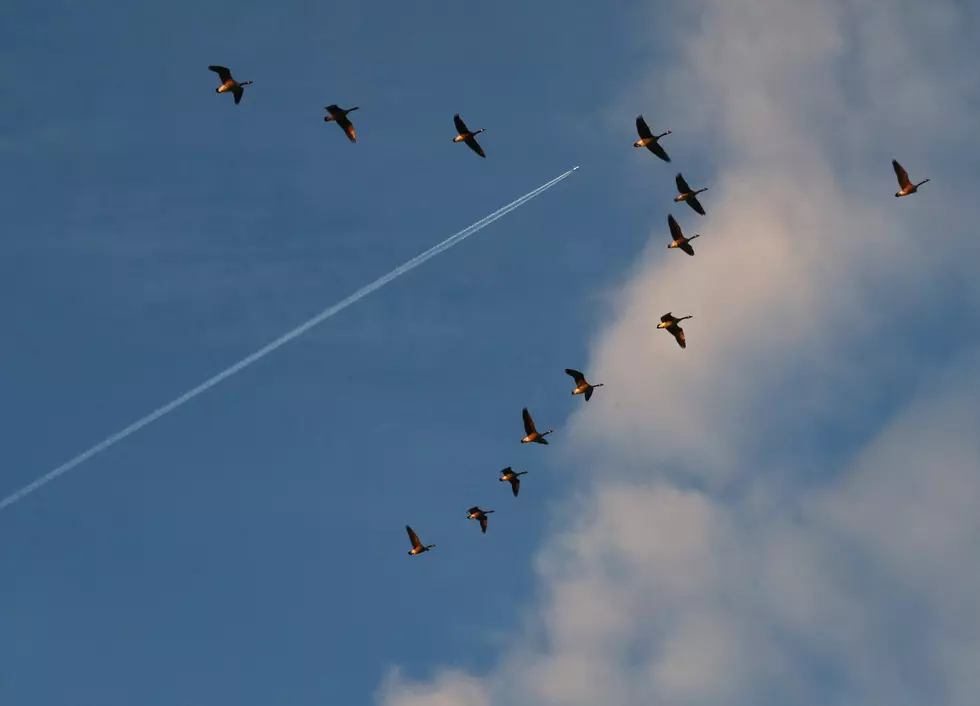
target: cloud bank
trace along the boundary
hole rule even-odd
[[[689,145],[697,141],[714,174],[687,173],[692,186],[709,185],[706,219],[673,209],[686,233],[701,232],[695,259],[667,251],[666,219],[651,224],[651,243],[617,303],[617,319],[596,341],[589,371],[607,386],[572,419],[566,450],[588,473],[589,493],[574,503],[578,525],[548,537],[537,558],[538,589],[525,624],[487,675],[442,670],[429,681],[412,683],[393,670],[378,692],[383,706],[514,704],[702,706],[721,704],[922,705],[975,706],[980,698],[980,415],[980,339],[948,333],[976,330],[980,285],[973,282],[980,253],[970,230],[980,211],[969,194],[979,184],[962,164],[978,117],[976,79],[963,70],[976,28],[955,4],[703,0],[658,18],[659,26],[684,26],[674,65],[647,69],[649,96],[631,95],[620,112],[629,122],[640,105],[668,105]],[[933,178],[917,195],[895,200],[891,158],[902,160],[914,179]],[[695,317],[685,323],[689,345],[684,352],[655,322],[667,310]]]

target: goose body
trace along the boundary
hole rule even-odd
[[[640,139],[633,143],[634,148],[640,148],[645,147],[651,152],[664,161],[669,163],[671,160],[663,148],[658,141],[661,138],[672,133],[672,131],[667,130],[658,135],[654,135],[641,114],[636,117],[636,128]]]
[[[895,193],[895,197],[900,197],[909,195],[917,192],[918,188],[922,185],[930,181],[928,178],[918,183],[912,184],[906,171],[898,161],[893,159],[892,164],[900,187],[899,191]]]
[[[522,411],[523,424],[526,435],[521,441],[521,443],[537,443],[547,445],[548,441],[544,437],[552,433],[553,429],[540,433],[536,430],[534,422],[526,406]]]
[[[475,131],[470,131],[465,124],[458,113],[454,115],[454,122],[458,135],[453,138],[453,142],[463,142],[481,157],[485,158],[485,154],[482,148],[475,139],[475,135],[484,132],[485,128],[481,128]]]
[[[232,92],[234,96],[234,101],[236,105],[241,101],[244,90],[244,86],[252,84],[251,80],[240,82],[234,80],[230,71],[227,67],[216,65],[210,65],[208,69],[218,74],[219,80],[223,83],[216,89],[216,93]]]
[[[486,533],[488,522],[487,515],[494,512],[494,510],[482,510],[477,506],[469,508],[468,512],[467,519],[475,519],[479,520],[482,533]]]
[[[674,317],[669,311],[661,317],[661,323],[657,325],[657,329],[665,329],[674,336],[681,348],[686,348],[686,337],[683,329],[679,326],[679,322],[683,320],[693,318],[692,316],[686,316],[678,318]]]
[[[575,390],[574,388],[570,394],[575,395],[583,394],[586,401],[590,400],[595,388],[603,386],[603,383],[591,384],[587,381],[583,373],[573,369],[565,369],[565,373],[573,378],[576,384]]]
[[[507,467],[501,470],[501,474],[498,480],[501,482],[509,482],[511,486],[514,497],[519,496],[520,484],[520,480],[519,476],[526,474],[528,471],[516,472],[510,467]]]
[[[705,215],[705,210],[697,198],[697,194],[708,190],[707,187],[696,190],[692,190],[680,172],[675,176],[675,182],[679,195],[673,199],[677,202],[685,201],[693,210],[701,215]]]
[[[410,526],[406,525],[406,529],[412,545],[412,549],[407,553],[410,555],[416,555],[430,550],[436,546],[435,544],[423,545],[414,531]]]
[[[699,233],[689,237],[685,237],[679,225],[672,215],[668,215],[668,225],[671,233],[672,241],[667,247],[670,249],[676,248],[681,250],[691,256],[695,254],[693,247],[690,245],[690,241],[699,237]]]
[[[356,143],[356,135],[354,127],[352,123],[347,116],[349,112],[352,112],[359,109],[359,106],[355,106],[349,109],[341,109],[337,104],[332,104],[324,108],[330,113],[323,118],[325,122],[335,121],[344,131],[351,143]]]

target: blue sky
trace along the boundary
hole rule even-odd
[[[4,12],[2,153],[4,237],[0,266],[5,337],[0,413],[6,433],[0,481],[4,496],[426,248],[578,163],[584,168],[542,197],[331,320],[327,324],[2,513],[0,691],[7,704],[251,703],[369,703],[383,673],[394,662],[414,671],[448,659],[477,668],[487,664],[493,647],[473,634],[505,631],[520,618],[519,595],[531,588],[530,556],[567,481],[553,451],[575,406],[563,367],[586,367],[591,333],[610,310],[603,293],[615,287],[646,238],[643,216],[670,203],[670,169],[631,149],[634,111],[656,109],[639,103],[610,131],[603,112],[632,71],[630,49],[619,42],[633,16],[584,5],[504,3],[465,9],[473,24],[438,6],[304,4],[172,3],[150,7],[61,3],[57,9],[16,2]],[[254,79],[239,107],[216,93],[210,63],[229,65],[238,79]],[[521,446],[520,407],[557,430],[550,448]],[[456,111],[473,127],[484,126],[485,161],[451,142]],[[322,120],[322,105],[356,105],[357,145]],[[650,169],[644,201],[624,197],[631,159]],[[495,477],[506,464],[531,471],[518,502]],[[407,557],[406,521],[439,550],[415,560]],[[475,503],[498,509],[486,538],[464,512]]]
[[[502,2],[468,7],[221,4],[120,8],[109,4],[11,5],[0,33],[2,213],[0,307],[5,323],[0,411],[5,437],[0,496],[6,495],[432,245],[578,163],[583,168],[554,189],[131,438],[0,513],[0,693],[5,704],[381,703],[385,706],[523,704],[856,704],[976,704],[980,646],[977,400],[980,347],[973,128],[978,117],[974,18],[958,5],[697,1],[682,6]],[[673,165],[630,147],[638,111],[660,132]],[[670,201],[676,169],[705,187],[706,218]],[[240,106],[215,93],[211,62],[253,81]],[[324,104],[356,105],[357,145],[322,120]],[[667,250],[667,212],[700,238],[695,259]],[[520,446],[522,405],[554,433],[550,447]],[[486,161],[451,141],[455,111],[482,134]],[[654,324],[663,311],[692,315],[685,352]],[[909,199],[894,199],[893,156],[928,185]],[[606,384],[588,405],[570,395],[569,365]],[[495,477],[504,465],[530,470],[517,501]],[[496,510],[486,537],[464,513],[472,503]],[[409,558],[405,522],[438,549]]]

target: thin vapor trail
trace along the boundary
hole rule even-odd
[[[550,188],[573,173],[577,166],[453,235],[374,281],[295,328],[168,403],[164,405],[49,472],[0,501],[0,511],[13,504],[94,456],[162,417],[294,339],[395,279],[462,241]]]

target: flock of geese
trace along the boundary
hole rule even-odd
[[[550,429],[543,432],[537,431],[535,423],[527,407],[521,409],[525,435],[520,443],[535,443],[546,445],[550,442],[544,437],[554,432]],[[590,384],[582,372],[567,367],[564,372],[573,378],[576,386],[571,392],[572,395],[583,395],[586,401],[590,400],[596,387],[602,387],[603,383]],[[514,498],[519,495],[521,482],[519,477],[528,473],[528,471],[515,472],[512,467],[506,467],[500,471],[499,482],[509,482]],[[473,506],[467,512],[467,519],[474,519],[479,521],[482,533],[486,533],[488,525],[488,516],[496,510],[484,510],[477,506]],[[428,551],[436,546],[435,544],[423,545],[418,536],[411,526],[406,525],[406,529],[413,548],[407,553],[414,555]]]
[[[645,148],[668,164],[671,160],[659,140],[673,132],[669,129],[655,136],[641,114],[636,117],[636,128],[639,138],[632,146],[636,148]],[[242,99],[245,87],[254,81],[236,81],[227,67],[210,64],[209,69],[217,74],[221,84],[216,90],[218,94],[229,92],[233,94],[236,106]],[[698,194],[707,191],[707,187],[692,189],[679,171],[674,178],[678,193],[673,202],[686,202],[690,208],[700,215],[706,215],[705,209],[697,198]],[[334,103],[325,107],[328,114],[323,121],[334,122],[340,126],[351,143],[356,143],[355,127],[347,115],[359,109],[359,105],[344,110]],[[475,136],[485,131],[485,127],[471,132],[457,112],[453,118],[457,134],[452,142],[463,142],[480,157],[485,158],[485,153]],[[686,236],[672,214],[667,219],[671,240],[667,248],[681,250],[691,257],[696,254],[690,242],[701,235]],[[682,349],[687,347],[685,332],[678,323],[693,316],[676,317],[669,311],[661,316],[657,329],[664,329],[672,335]],[[535,443],[546,445],[550,442],[545,438],[554,430],[539,432],[527,407],[521,410],[525,434],[520,443]],[[898,161],[893,159],[892,164],[900,188],[894,197],[901,197],[916,193],[919,187],[928,182],[928,178],[913,184],[906,171]],[[586,401],[590,400],[596,388],[603,383],[590,384],[583,373],[567,367],[564,372],[573,378],[576,386],[570,394],[583,396]],[[518,496],[521,482],[519,477],[528,471],[515,472],[511,466],[500,470],[499,482],[509,482],[514,497]],[[407,554],[416,555],[432,550],[436,544],[424,545],[410,525],[405,526],[413,548]],[[488,515],[496,511],[473,506],[467,512],[467,519],[478,519],[482,533],[487,533]]]

